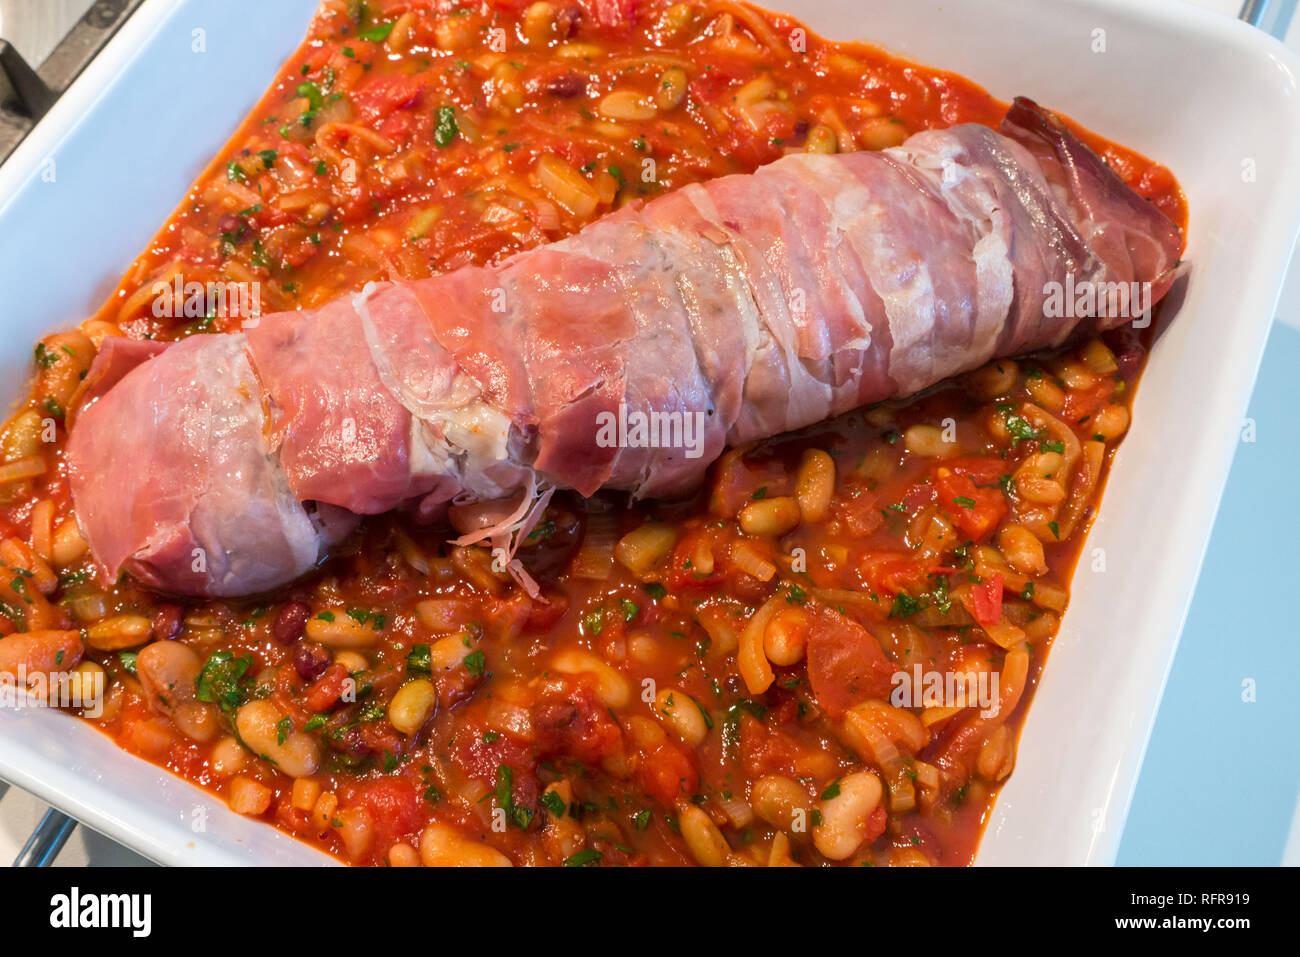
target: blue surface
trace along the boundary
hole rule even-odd
[[[1300,567],[1300,417],[1296,416],[1297,378],[1300,373],[1300,331],[1275,322],[1248,413],[1255,424],[1255,442],[1243,442],[1238,449],[1188,619],[1151,738],[1118,855],[1121,865],[1277,865],[1281,860],[1300,787],[1300,632],[1296,619],[1297,571]],[[1177,481],[1178,460],[1174,450],[1168,450],[1172,481]],[[1243,682],[1253,681],[1255,701],[1243,701]]]

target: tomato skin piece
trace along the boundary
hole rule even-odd
[[[456,730],[447,750],[449,758],[466,776],[488,784],[496,784],[499,766],[508,765],[516,772],[524,770],[531,774],[532,762],[528,747],[507,735],[499,733],[493,738],[481,714],[467,715],[466,723]]]
[[[380,135],[393,142],[400,144],[406,143],[409,139],[414,120],[410,112],[397,112],[387,117],[379,127],[378,131]]]
[[[789,720],[788,716],[783,717],[778,708],[767,716],[772,723],[771,727],[751,715],[746,714],[741,718],[739,731],[741,761],[746,772],[753,780],[769,774],[788,774],[803,753],[799,742],[780,728]]]
[[[351,101],[370,126],[396,112],[416,106],[424,89],[424,82],[417,78],[406,76],[380,76],[351,94]]]
[[[367,783],[357,795],[359,802],[369,810],[375,834],[372,848],[382,856],[395,841],[413,834],[423,825],[424,817],[421,800],[415,789],[404,777],[383,777]]]
[[[545,601],[529,600],[528,615],[524,628],[531,633],[548,631],[555,626],[568,610],[569,604],[569,598],[561,592],[545,594]]]
[[[334,707],[342,696],[345,682],[350,676],[345,666],[336,663],[332,665],[307,689],[303,699],[305,707],[310,711],[316,713],[324,712]]]
[[[888,612],[890,597],[901,592],[912,594],[926,590],[932,563],[903,552],[873,552],[865,557],[859,566],[859,572],[870,593],[881,596],[880,607],[882,615]]]
[[[699,575],[689,564],[699,545],[710,537],[698,530],[688,534],[675,546],[665,583],[673,590],[691,588],[714,588],[722,582],[721,562],[715,557],[714,571],[707,575]]]
[[[856,538],[865,538],[880,529],[884,525],[885,520],[875,496],[863,486],[853,486],[853,492],[840,507],[840,514],[850,534]]]
[[[934,501],[938,491],[933,483],[923,482],[910,487],[902,502],[907,512],[914,512],[920,508]]]
[[[638,780],[648,795],[665,807],[672,807],[677,798],[692,795],[698,788],[698,774],[689,756],[673,744],[665,742],[658,747],[645,758],[638,770]]]
[[[1005,580],[1003,575],[999,574],[971,587],[972,613],[979,625],[994,625],[1000,620],[1002,612],[1003,592]]]
[[[871,698],[887,698],[891,689],[891,678],[894,667],[885,656],[876,638],[856,621],[818,604],[812,602],[804,608],[813,618],[807,639],[806,656],[808,678],[818,705],[833,718],[838,718],[853,705]]]
[[[864,844],[871,844],[884,833],[887,823],[887,814],[882,803],[868,817],[864,832]]]
[[[1001,490],[978,487],[969,476],[955,473],[936,475],[935,485],[938,490],[940,506],[953,525],[965,538],[978,542],[988,538],[998,527],[1008,511],[1006,497]]]
[[[540,756],[563,756],[586,763],[595,763],[619,750],[622,742],[622,732],[590,686],[584,682],[567,682],[563,693],[548,692],[532,707],[532,717],[537,733],[536,749]]]
[[[946,461],[937,471],[947,470],[970,479],[978,486],[992,486],[997,485],[1000,477],[1008,471],[1008,463],[1000,457],[986,456],[969,456]]]

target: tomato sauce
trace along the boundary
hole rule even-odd
[[[1002,361],[912,399],[884,404],[723,456],[705,488],[687,501],[630,506],[619,496],[558,496],[520,554],[543,593],[533,600],[493,568],[483,549],[448,547],[448,530],[401,513],[371,520],[315,573],[281,593],[250,602],[188,601],[97,580],[72,516],[61,450],[82,375],[106,335],[168,340],[237,329],[249,313],[312,308],[374,280],[417,279],[557,240],[620,206],[728,173],[749,172],[790,152],[889,148],[920,129],[1000,121],[1006,106],[966,79],[899,60],[869,46],[807,36],[792,18],[728,2],[327,0],[269,91],[102,308],[77,330],[41,340],[32,392],[1,436],[0,531],[0,633],[63,636],[81,673],[105,680],[97,726],[126,748],[224,797],[234,807],[356,864],[969,864],[996,792],[1014,766],[1016,736],[1068,598],[1069,581],[1145,358],[1144,343],[1119,333],[1050,355]],[[1138,192],[1183,226],[1184,198],[1169,170],[1094,134],[1078,131]],[[946,680],[959,694],[895,702],[899,674]],[[220,286],[234,297],[214,308],[208,290]]]

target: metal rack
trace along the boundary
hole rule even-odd
[[[10,42],[0,38],[0,162],[4,161],[27,134],[116,32],[143,0],[97,0],[38,68],[33,68]]]

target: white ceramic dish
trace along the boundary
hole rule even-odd
[[[1187,192],[1192,215],[1187,253],[1194,267],[1182,312],[1153,355],[1138,393],[1133,429],[1118,456],[1074,585],[1074,598],[1027,720],[1016,771],[996,805],[977,860],[984,864],[1105,864],[1113,861],[1144,748],[1205,548],[1300,217],[1300,100],[1296,91],[1300,65],[1280,44],[1240,23],[1166,0],[768,0],[831,38],[868,38],[917,60],[967,75],[1003,99],[1022,93],[1170,166]],[[300,41],[316,0],[149,0],[0,171],[0,372],[14,394],[27,373],[31,343],[46,330],[76,323],[98,304]],[[191,785],[120,751],[101,734],[61,714],[0,712],[0,774],[156,861],[172,864],[323,863],[326,857],[256,822],[240,818]],[[240,21],[255,12],[260,27],[250,36]],[[1104,555],[1105,572],[1093,572],[1097,554]]]

